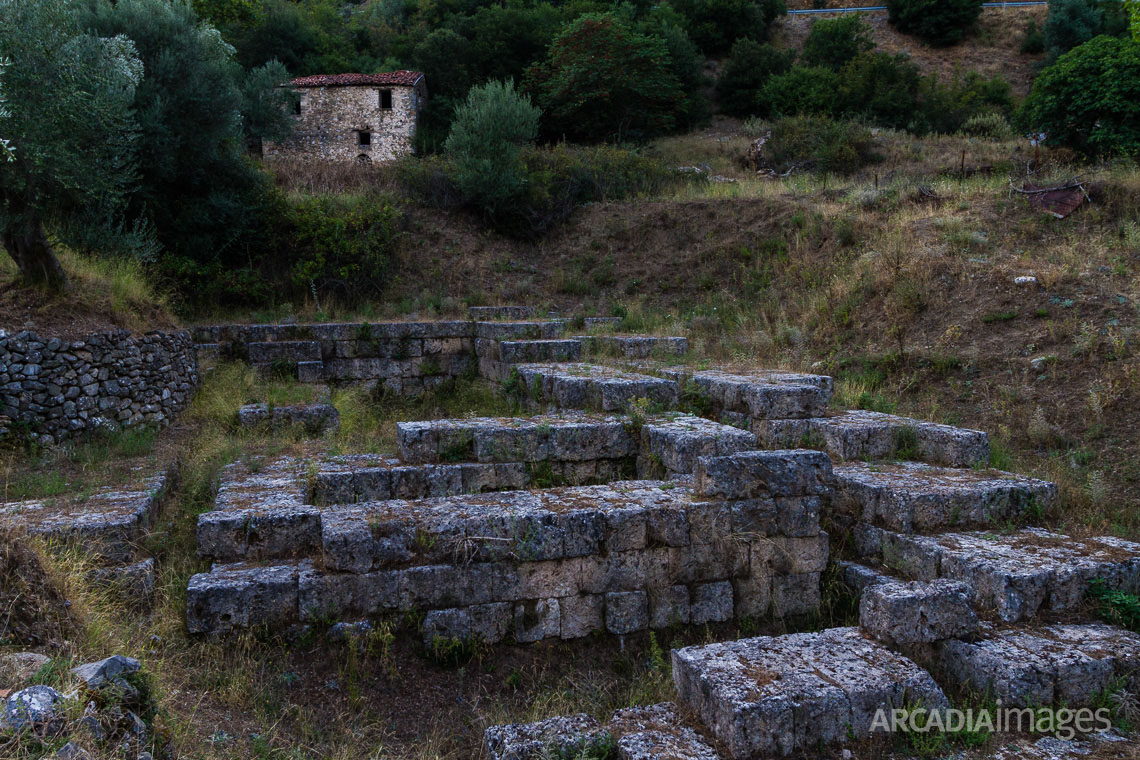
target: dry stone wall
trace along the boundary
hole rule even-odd
[[[124,331],[96,333],[74,341],[42,337],[30,331],[11,334],[0,331],[0,434],[26,434],[46,446],[84,431],[139,425],[165,426],[175,414],[187,405],[199,381],[196,353],[189,332],[163,333],[155,332],[140,336]]]

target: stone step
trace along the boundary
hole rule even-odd
[[[568,321],[561,319],[554,320],[501,321],[475,322],[475,339],[498,341],[548,340],[561,338],[565,333]]]
[[[275,341],[273,342],[252,342],[247,344],[249,362],[254,365],[271,365],[277,363],[287,363],[294,364],[298,362],[322,361],[321,344],[317,341]]]
[[[555,717],[529,724],[512,724],[492,726],[485,730],[484,743],[490,760],[548,760],[553,757],[588,757],[601,756],[611,747],[619,760],[720,760],[720,756],[700,734],[697,727],[671,701],[650,706],[625,708],[615,712],[609,722],[603,725],[585,714]]]
[[[472,463],[407,465],[397,459],[375,455],[346,455],[319,462],[319,469],[313,478],[311,498],[314,504],[322,506],[394,499],[416,499],[529,488],[533,481],[532,474],[526,463]],[[573,472],[557,472],[573,482],[571,475],[581,475],[584,480],[612,475],[607,471],[583,467]]]
[[[675,408],[678,398],[677,384],[672,381],[588,363],[569,363],[565,364],[524,364],[516,367],[522,386],[534,400],[566,409],[598,409],[604,411],[626,411],[638,399],[647,399],[650,404],[666,409]]]
[[[702,418],[689,415],[672,414],[652,418],[643,424],[640,431],[638,472],[641,477],[663,476],[655,471],[660,467],[664,476],[689,475],[695,473],[699,457],[723,456],[756,449],[757,443],[754,435],[750,432]]]
[[[627,418],[569,413],[561,415],[543,415],[526,418],[480,418],[397,423],[397,442],[399,458],[408,464],[469,461],[488,462],[532,462],[552,460],[575,462],[618,459],[637,456],[636,432],[630,430]]]
[[[288,466],[258,474],[264,481],[284,481],[284,507],[249,511],[250,492],[226,491],[227,502],[240,510],[204,514],[199,521],[200,548],[210,545],[216,555],[266,557],[275,553],[320,555],[320,568],[294,563],[270,575],[274,578],[293,577],[294,619],[362,619],[388,610],[422,610],[425,638],[475,636],[493,642],[511,634],[521,642],[547,637],[576,638],[599,628],[622,634],[678,622],[699,624],[746,616],[798,617],[813,612],[819,604],[819,577],[827,561],[827,535],[819,530],[819,496],[788,489],[809,479],[792,475],[777,479],[774,493],[751,494],[744,500],[710,500],[695,496],[689,487],[675,482],[637,481],[600,486],[489,494],[413,501],[397,500],[323,509],[296,505],[297,485],[290,485]],[[188,614],[198,616],[190,627],[196,631],[229,631],[234,613],[198,597],[218,592],[241,602],[264,586],[264,568],[222,565],[219,582],[196,576],[188,601]],[[243,626],[280,623],[242,613]],[[814,465],[791,455],[781,466],[792,469]],[[283,602],[265,607],[275,615]]]
[[[502,306],[474,306],[468,307],[468,316],[474,321],[527,320],[536,316],[536,309],[530,306],[514,305],[504,305]]]
[[[497,340],[480,338],[476,340],[476,353],[479,359],[480,372],[483,377],[499,382],[507,381],[516,365],[527,363],[566,362],[576,362],[582,358],[583,343],[579,340],[573,339]]]
[[[330,431],[334,432],[339,429],[339,413],[335,406],[329,403],[301,404],[274,406],[262,403],[243,405],[238,412],[238,421],[241,426],[252,428],[267,428],[271,430],[281,430],[296,426],[309,434],[318,436]]]
[[[1071,709],[1099,705],[1114,683],[1121,683],[1128,692],[1135,693],[1140,669],[1140,635],[1105,624],[1052,625],[1039,628],[994,630],[973,640],[944,642],[939,647],[939,661],[945,673],[955,685],[991,695],[1007,707],[1046,707],[1054,705]]]
[[[927,581],[871,583],[862,590],[859,607],[860,627],[867,633],[891,647],[903,647],[928,644],[970,635],[978,629],[978,620],[971,605],[971,588],[963,583],[946,579]]]
[[[172,466],[166,470],[145,480],[140,485],[121,488],[101,488],[85,499],[75,502],[59,499],[44,499],[0,504],[0,524],[26,530],[29,535],[41,537],[52,543],[75,545],[102,563],[117,564],[133,562],[140,542],[162,503],[177,479],[177,466]]]
[[[835,628],[817,632],[754,638],[672,650],[673,676],[679,704],[694,711],[733,760],[816,751],[822,746],[871,737],[876,711],[907,707],[947,708],[950,704],[942,690],[925,670],[862,633],[858,628]]]
[[[631,335],[578,335],[573,337],[578,340],[590,351],[626,359],[648,359],[654,357],[675,357],[685,355],[689,349],[689,338],[673,336],[664,337]]]
[[[1057,501],[1057,487],[1054,483],[993,470],[956,469],[911,462],[872,464],[864,462],[846,462],[834,466],[835,488],[831,501],[832,513],[851,521],[868,523],[890,530],[908,533],[1012,523],[1023,524],[1028,520],[1040,521]]]
[[[1006,535],[976,532],[952,533],[929,536],[895,533],[868,526],[860,526],[855,535],[858,553],[878,561],[907,578],[922,580],[945,578],[964,582],[971,587],[975,602],[984,612],[991,612],[1007,623],[1031,618],[1043,611],[1061,612],[1078,608],[1085,596],[1089,583],[1096,578],[1102,578],[1110,588],[1135,593],[1140,589],[1140,545],[1112,537],[1078,539],[1038,529],[1027,529]]]
[[[891,459],[916,460],[952,467],[969,467],[988,463],[990,451],[987,433],[870,411],[852,410],[833,416],[794,420],[782,419],[759,419],[751,427],[763,446],[775,448],[801,446],[825,450],[834,458],[842,460],[880,460]]]
[[[688,368],[658,368],[657,373],[676,381],[689,404],[696,403],[707,407],[702,413],[748,429],[755,421],[773,419],[799,419],[826,415],[832,392],[833,381],[827,376],[775,371],[760,371],[738,374],[714,370],[692,370]],[[801,445],[796,440],[790,447]]]

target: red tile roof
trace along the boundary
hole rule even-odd
[[[324,74],[314,75],[292,79],[289,84],[296,87],[354,86],[363,85],[395,85],[414,86],[423,76],[422,72],[404,70],[400,71],[372,74],[347,73],[330,75]]]

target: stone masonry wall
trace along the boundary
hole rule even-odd
[[[198,365],[191,335],[185,331],[169,334],[156,332],[136,337],[128,331],[100,332],[75,341],[41,337],[29,331],[11,335],[0,330],[0,436],[25,430],[39,442],[47,446],[79,432],[104,427],[144,424],[162,426],[189,401],[199,381]]]
[[[296,157],[341,162],[367,160],[372,162],[391,161],[411,152],[420,106],[425,96],[424,88],[396,85],[354,85],[356,86],[299,87],[301,113],[297,115],[293,135],[281,142],[264,142],[263,152],[266,158]],[[380,90],[390,90],[392,94],[392,109],[381,109],[380,104]],[[361,132],[371,133],[370,144],[362,145],[359,138]]]

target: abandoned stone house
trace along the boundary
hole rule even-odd
[[[411,152],[419,111],[427,96],[424,75],[420,72],[402,70],[388,73],[316,75],[292,79],[286,86],[296,89],[299,98],[294,109],[296,122],[293,134],[282,142],[265,141],[262,154],[269,159],[286,157],[341,162],[372,162],[393,160]]]

